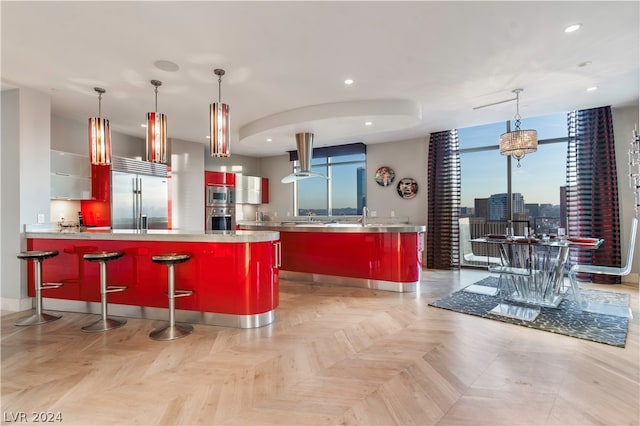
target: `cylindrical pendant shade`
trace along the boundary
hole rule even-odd
[[[111,152],[111,138],[109,120],[99,117],[91,117],[89,120],[89,124],[88,128],[89,132],[89,147],[91,163],[97,165],[107,165],[111,164],[112,153]]]
[[[217,102],[210,105],[210,155],[216,157],[230,157],[230,133],[229,106],[226,104]]]
[[[158,112],[149,112],[147,115],[146,150],[146,158],[148,162],[162,163],[166,163],[167,131],[166,115]]]
[[[499,147],[501,155],[510,155],[519,160],[526,154],[537,151],[538,140],[537,139],[537,131],[533,130],[517,130],[505,133],[500,136],[500,142]]]

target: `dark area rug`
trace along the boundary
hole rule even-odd
[[[462,289],[429,304],[431,306],[536,329],[624,348],[628,329],[628,318],[581,311],[577,303],[570,299],[563,300],[557,308],[550,308],[542,307],[539,314],[535,320],[529,321],[489,313],[489,311],[502,302],[500,297],[487,294],[471,293]],[[582,290],[592,297],[595,295],[610,299],[620,299],[615,303],[629,305],[629,295],[620,293],[609,292],[594,290]],[[498,288],[498,278],[490,276],[472,285],[487,287],[487,293],[491,293],[491,288]],[[514,305],[513,301],[507,303]]]

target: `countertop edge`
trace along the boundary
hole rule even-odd
[[[277,241],[280,237],[279,232],[268,230],[213,231],[206,233],[199,233],[160,231],[151,231],[145,232],[132,230],[128,233],[126,230],[108,231],[93,232],[89,231],[77,232],[28,231],[24,233],[26,239],[57,239],[80,240],[104,240],[137,241],[164,241],[187,242],[234,243],[247,243]]]
[[[339,224],[339,226],[325,225],[320,224],[314,225],[306,225],[303,223],[295,225],[282,225],[251,223],[240,223],[239,228],[247,230],[270,230],[280,232],[312,232],[335,233],[413,233],[426,231],[426,225],[396,224],[373,224],[369,225],[353,224]]]

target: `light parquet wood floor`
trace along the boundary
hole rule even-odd
[[[640,421],[640,349],[637,287],[615,286],[615,290],[630,293],[634,316],[624,349],[430,307],[427,303],[488,275],[485,271],[425,271],[420,293],[404,294],[281,280],[280,304],[273,325],[249,330],[196,325],[194,334],[172,342],[150,341],[148,334],[155,324],[152,320],[129,319],[125,327],[100,334],[83,334],[79,328],[93,319],[92,315],[67,313],[58,321],[37,327],[15,327],[13,322],[27,313],[2,314],[1,400],[3,424],[15,423],[15,415],[25,411],[31,424],[31,412],[61,413],[63,425],[161,425],[251,424],[331,425],[344,424],[389,425],[637,425]]]

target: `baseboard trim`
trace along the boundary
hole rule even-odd
[[[0,300],[0,310],[4,312],[20,312],[28,310],[33,309],[34,305],[34,299],[30,297],[23,298],[19,298],[21,299],[1,297]]]
[[[622,277],[622,282],[626,284],[635,285],[637,288],[640,284],[640,274],[636,273],[631,273],[627,275]]]

